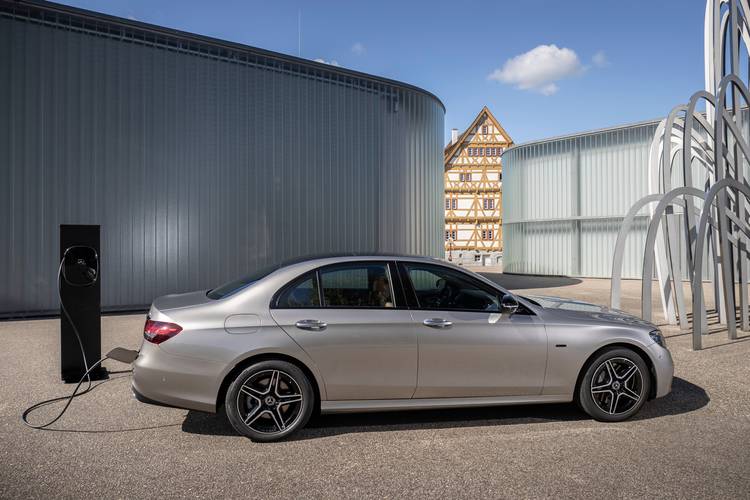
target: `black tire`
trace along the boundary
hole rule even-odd
[[[636,414],[648,398],[651,386],[651,374],[647,364],[640,355],[631,349],[620,347],[606,348],[587,364],[576,396],[576,400],[580,407],[595,420],[607,422],[617,422],[626,420]],[[634,366],[637,370],[630,372]],[[615,377],[611,376],[614,371]]]
[[[279,360],[269,360],[257,363],[243,370],[229,386],[225,399],[225,406],[228,420],[237,432],[257,442],[269,442],[284,439],[306,425],[315,407],[315,395],[312,385],[303,371],[293,364]],[[296,401],[297,395],[301,397],[301,401]]]

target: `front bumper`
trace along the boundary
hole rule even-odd
[[[144,341],[139,356],[133,364],[132,389],[137,400],[150,403],[208,412],[216,412],[216,400],[224,366],[222,364],[199,359],[177,356],[168,353],[156,345]]]
[[[656,380],[655,398],[659,398],[667,395],[671,390],[674,372],[674,366],[671,354],[668,349],[662,347],[655,343],[647,347],[654,367]]]

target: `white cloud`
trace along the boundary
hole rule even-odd
[[[585,69],[575,52],[568,48],[559,48],[555,44],[549,45],[540,45],[529,51],[507,60],[501,68],[496,69],[489,75],[488,79],[513,85],[520,89],[536,91],[546,95],[552,95],[558,91],[557,81],[582,73]]]
[[[358,56],[359,56],[363,55],[366,51],[366,47],[360,42],[356,42],[351,48],[351,52]]]
[[[601,68],[609,66],[610,62],[607,57],[605,52],[603,50],[599,50],[593,55],[592,60],[595,67]]]
[[[335,60],[327,61],[321,58],[317,58],[313,60],[316,62],[326,64],[333,66],[340,66],[338,62]]]

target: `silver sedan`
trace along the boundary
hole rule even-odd
[[[343,256],[308,259],[266,269],[212,290],[160,297],[151,306],[138,359],[134,362],[133,393],[142,401],[210,412],[224,406],[230,423],[240,433],[260,442],[282,439],[304,426],[314,411],[326,413],[546,403],[576,402],[589,416],[602,421],[621,421],[635,415],[647,400],[667,395],[671,387],[674,363],[657,327],[624,313],[589,304],[545,297],[515,296],[484,277],[434,258],[382,256]]]

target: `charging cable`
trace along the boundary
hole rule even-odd
[[[66,308],[62,299],[60,278],[62,274],[64,262],[64,257],[61,261],[57,277],[57,290],[62,312],[65,316],[72,327],[74,333],[80,348],[83,362],[86,370],[73,391],[69,396],[63,396],[50,399],[37,403],[29,407],[22,413],[21,418],[24,424],[29,427],[36,429],[43,429],[51,425],[60,419],[68,409],[74,398],[86,394],[92,390],[92,383],[90,373],[104,361],[108,359],[112,359],[129,364],[133,362],[138,357],[138,352],[121,348],[115,348],[102,358],[89,367],[82,340],[80,334]],[[66,404],[58,414],[49,422],[39,425],[31,424],[28,420],[29,414],[41,407],[63,400],[67,400]],[[78,391],[85,380],[89,381],[86,389],[79,393]]]
[[[62,311],[72,328],[81,351],[81,354],[85,370],[86,370],[84,376],[88,378],[89,386],[84,392],[87,392],[91,386],[90,372],[82,340],[79,332],[65,306],[62,298],[61,287],[61,277],[63,273],[63,267],[65,260],[64,256],[60,263],[57,276],[57,289],[58,297]],[[98,362],[103,362],[103,359]]]
[[[68,396],[63,396],[54,398],[39,402],[24,410],[21,417],[24,424],[35,429],[43,429],[51,425],[61,418],[67,410],[74,398],[80,396],[89,392],[92,388],[90,376],[90,372],[109,357],[105,356],[89,368],[86,371],[77,384],[73,392]],[[31,424],[28,420],[28,415],[39,408],[56,402],[66,400],[67,398],[67,402],[61,411],[49,422],[39,425]],[[83,383],[84,379],[88,379],[88,386],[83,392],[77,393]]]

